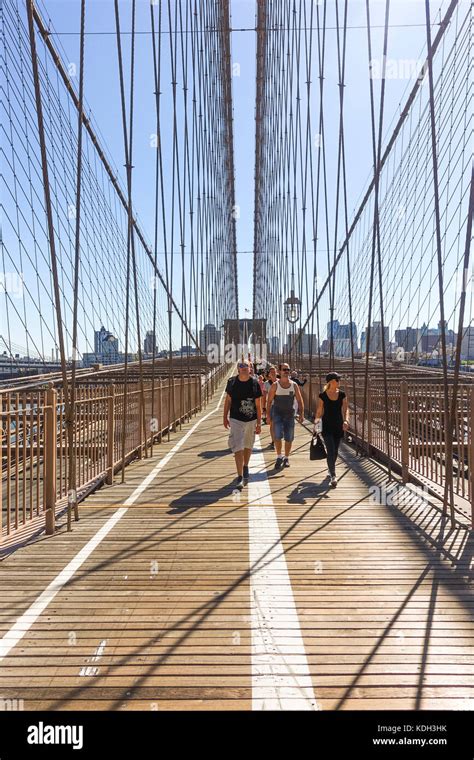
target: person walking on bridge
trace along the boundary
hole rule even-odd
[[[290,379],[290,366],[286,363],[281,363],[279,367],[281,377],[272,384],[267,399],[267,405],[272,421],[273,435],[277,457],[275,467],[277,471],[290,466],[289,458],[294,438],[295,419],[293,406],[295,399],[298,405],[298,422],[303,423],[304,403],[299,386]],[[285,454],[282,456],[282,441],[283,437],[285,442]]]
[[[320,395],[314,421],[315,431],[321,429],[321,417],[322,419],[322,434],[327,452],[328,468],[328,475],[331,479],[331,486],[336,487],[337,481],[335,466],[338,454],[339,445],[345,431],[349,426],[349,420],[348,399],[346,393],[340,390],[339,386],[341,377],[337,372],[331,371],[326,376],[326,383]]]
[[[238,363],[238,375],[229,379],[226,388],[226,396],[224,405],[223,422],[225,428],[230,429],[229,446],[234,454],[237,472],[237,489],[242,490],[249,480],[249,462],[256,435],[261,432],[262,400],[262,392],[258,379],[250,376],[250,363],[247,359]]]
[[[265,397],[265,410],[266,422],[269,424],[270,430],[271,443],[269,445],[270,449],[274,450],[275,446],[274,444],[273,429],[272,420],[268,406],[268,395],[273,384],[277,379],[276,369],[273,365],[268,368],[267,374],[267,378],[265,382],[265,388],[266,392]]]

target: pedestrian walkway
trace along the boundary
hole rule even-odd
[[[291,467],[274,474],[268,427],[264,426],[251,461],[251,481],[241,494],[230,486],[236,473],[222,423],[222,385],[208,408],[154,450],[154,457],[131,464],[126,471],[126,482],[100,488],[80,505],[81,520],[68,535],[63,527],[54,537],[43,537],[7,557],[0,565],[1,622],[0,679],[2,699],[24,700],[24,709],[186,710],[279,709],[472,709],[474,705],[473,598],[466,576],[473,552],[467,531],[459,523],[446,539],[442,550],[433,546],[443,527],[440,510],[414,498],[407,488],[405,504],[396,507],[373,501],[370,488],[383,482],[384,470],[373,461],[356,459],[351,449],[342,443],[337,488],[329,487],[325,462],[309,462],[309,431],[297,424]]]

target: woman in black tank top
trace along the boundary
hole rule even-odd
[[[338,454],[339,444],[344,432],[349,426],[348,402],[346,393],[339,389],[340,375],[335,372],[330,372],[326,377],[326,385],[323,392],[319,394],[319,400],[315,418],[315,427],[318,420],[322,417],[322,435],[326,447],[328,463],[328,475],[331,479],[331,486],[337,486],[337,480],[335,470],[335,465]]]

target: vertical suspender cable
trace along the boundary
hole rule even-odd
[[[428,67],[430,123],[433,172],[433,182],[435,213],[435,224],[437,255],[440,308],[443,379],[445,420],[444,424],[446,448],[445,465],[444,509],[447,510],[449,492],[451,522],[454,523],[453,458],[451,413],[450,415],[446,342],[446,331],[444,301],[444,279],[441,232],[441,220],[439,198],[438,164],[434,94],[433,69],[433,58],[431,40],[431,28],[429,0],[425,0],[426,35],[427,39],[427,61]]]
[[[82,177],[82,153],[83,119],[84,64],[85,30],[85,0],[81,0],[80,60],[78,120],[77,176],[76,183],[76,205],[75,250],[74,269],[73,302],[72,349],[72,368],[70,394],[70,407],[67,422],[69,461],[69,492],[67,516],[67,526],[69,531],[71,527],[71,506],[74,505],[75,519],[78,520],[78,506],[76,488],[76,454],[74,444],[75,404],[76,368],[78,355],[77,336],[79,272],[80,258],[81,183]]]

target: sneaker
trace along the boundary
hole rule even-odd
[[[242,489],[243,491],[244,484],[242,475],[237,478],[236,488],[241,491]]]
[[[283,466],[286,467],[290,467],[290,465],[288,457],[284,457],[283,462]]]
[[[275,448],[274,442],[272,441],[269,445],[269,449],[272,450],[276,449]]]
[[[245,486],[248,482],[249,478],[249,467],[245,465],[243,467],[243,483]]]
[[[337,485],[337,480],[336,476],[332,476],[331,479],[331,485],[332,487],[336,487]]]
[[[282,469],[283,465],[283,457],[277,457],[275,465],[275,470],[279,470]]]

